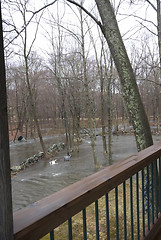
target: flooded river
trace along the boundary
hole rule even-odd
[[[73,153],[70,161],[64,161],[63,157],[67,154],[65,149],[57,154],[55,157],[49,160],[41,160],[37,163],[31,167],[27,168],[23,171],[12,177],[12,188],[13,206],[13,210],[15,211],[43,198],[95,172],[103,168],[124,158],[129,156],[137,151],[135,140],[134,136],[127,136],[113,136],[112,150],[113,154],[112,158],[112,162],[109,163],[108,157],[109,156],[105,157],[102,152],[102,139],[99,135],[96,140],[97,151],[97,155],[101,168],[96,170],[94,166],[90,143],[88,138],[85,139],[80,146],[80,153],[75,152]],[[39,144],[35,144],[34,140],[28,140],[27,142],[23,142],[11,143],[10,148],[11,161],[11,165],[17,165],[23,161],[27,158],[37,153],[40,149]],[[53,136],[51,137],[47,137],[44,139],[47,147],[55,143],[63,142],[64,136]],[[161,141],[161,136],[154,136],[154,141],[156,142]]]

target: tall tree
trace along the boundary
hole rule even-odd
[[[131,122],[132,122],[135,133],[136,140],[138,151],[139,151],[153,144],[152,136],[147,116],[141,99],[136,81],[135,75],[134,73],[129,59],[120,33],[115,15],[114,10],[109,0],[95,0],[102,20],[103,24],[101,28],[104,35],[108,43],[110,51],[112,56],[119,75],[122,88],[123,95]]]
[[[147,13],[145,18],[139,17],[141,16],[133,15],[137,18],[138,18],[140,24],[144,29],[148,30],[148,33],[152,34],[153,37],[157,36],[158,50],[157,48],[159,59],[159,69],[158,73],[160,74],[156,77],[155,76],[156,88],[156,92],[155,97],[157,104],[156,108],[156,112],[158,131],[160,128],[160,119],[159,108],[160,110],[159,102],[160,104],[159,84],[161,81],[161,1],[159,0],[154,1],[150,0],[145,0],[144,2],[139,0],[130,0],[131,3],[136,3],[147,4],[152,7],[150,8],[155,11],[156,15],[156,24],[152,21],[151,20],[149,14],[148,15]],[[153,28],[151,28],[150,29],[149,24],[153,26]],[[155,28],[157,33],[156,33],[152,30]],[[149,9],[148,7],[147,9]],[[153,15],[152,13],[151,15]],[[145,36],[145,33],[144,34]]]
[[[61,27],[63,16],[61,16],[58,5],[57,3],[57,20],[55,20],[54,14],[51,14],[51,18],[49,24],[51,28],[51,32],[49,33],[47,32],[48,36],[49,34],[50,41],[52,48],[52,53],[49,53],[50,57],[50,67],[49,67],[53,75],[53,84],[55,80],[58,91],[60,97],[61,105],[61,117],[63,121],[65,131],[67,151],[67,155],[70,155],[71,148],[70,143],[70,132],[68,116],[67,107],[67,101],[66,103],[67,97],[66,79],[64,76],[64,68],[63,70],[64,64],[64,55],[65,57],[64,51],[64,47],[63,43],[64,33],[61,29]],[[55,30],[54,28],[56,24],[57,34],[57,40],[55,44]]]
[[[41,132],[37,116],[35,105],[33,93],[31,86],[29,72],[30,68],[29,59],[30,53],[31,55],[32,48],[37,36],[37,33],[40,21],[40,17],[37,22],[35,33],[32,41],[28,49],[28,36],[27,27],[25,27],[24,32],[24,34],[20,34],[22,40],[23,48],[23,54],[25,69],[25,74],[28,92],[29,93],[31,112],[31,116],[33,117],[36,127],[38,135],[42,149],[44,153],[44,156],[47,157],[46,147],[45,146]],[[27,0],[23,0],[25,1],[18,1],[17,4],[18,9],[21,14],[23,21],[24,26],[28,25],[27,24],[26,14],[27,12],[27,6],[29,1]]]
[[[101,111],[101,117],[100,115],[101,121],[102,134],[103,150],[104,154],[107,155],[108,151],[107,151],[106,134],[105,117],[105,113],[104,115],[105,110],[105,106],[104,91],[105,87],[104,86],[105,79],[103,71],[103,53],[105,52],[104,47],[104,43],[103,39],[101,39],[104,36],[100,36],[100,41],[102,46],[101,45],[100,62],[99,59],[97,49],[92,32],[89,26],[88,25],[88,30],[90,35],[90,39],[92,43],[95,54],[96,64],[97,65],[98,77],[100,81],[100,93]],[[105,69],[106,67],[106,60],[105,62]]]
[[[153,1],[149,0],[145,0],[145,2],[147,2],[153,9],[156,13],[157,17],[157,35],[158,41],[159,57],[159,61],[160,67],[159,65],[160,71],[160,81],[161,79],[161,1],[159,0],[154,1],[156,2],[156,7],[154,2],[153,4]],[[147,21],[149,20],[144,20]]]
[[[85,39],[84,28],[83,21],[84,23],[83,17],[83,13],[81,8],[80,11],[80,16],[81,34],[81,51],[83,66],[83,70],[84,86],[85,90],[86,104],[87,115],[88,121],[89,131],[89,135],[90,137],[92,150],[94,162],[95,166],[98,167],[97,156],[96,152],[95,135],[94,123],[93,121],[92,108],[91,99],[89,89],[89,83],[87,73],[87,62],[85,54]],[[81,5],[83,5],[83,2],[85,1],[81,1]]]
[[[157,10],[156,8],[157,16],[157,25],[158,39],[159,54],[159,59],[160,67],[159,65],[160,69],[160,82],[161,80],[161,1],[159,0],[157,0]],[[148,0],[147,2],[149,2]]]

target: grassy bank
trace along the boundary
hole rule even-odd
[[[87,207],[86,211],[87,219],[87,239],[92,240],[96,239],[96,234],[95,211],[95,204],[91,204],[91,205]],[[112,190],[109,194],[109,206],[110,212],[109,210],[110,228],[110,240],[116,239],[116,220],[115,215],[116,217],[115,204],[115,190]],[[99,224],[100,236],[100,240],[107,240],[106,225],[106,211],[105,196],[98,200],[99,212]],[[123,200],[123,185],[118,186],[118,199],[119,205],[118,203],[119,213],[119,233],[120,239],[124,239],[124,223]],[[72,218],[72,223],[73,239],[78,240],[83,239],[83,225],[82,214],[81,212]],[[127,192],[126,196],[127,226],[127,239],[131,239],[131,213],[130,202],[131,204],[130,197],[130,184],[128,180],[126,183],[126,188]],[[137,239],[137,217],[136,194],[136,182],[137,181],[133,180],[133,211],[134,233],[134,239]],[[55,240],[64,240],[68,239],[68,223],[66,222],[54,230],[55,234]],[[142,236],[142,207],[140,202],[139,210],[140,220],[140,230]],[[139,185],[139,198],[141,202],[142,195],[141,182]],[[41,240],[50,240],[49,234]],[[147,224],[147,216],[145,216],[146,222]]]

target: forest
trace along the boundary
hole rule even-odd
[[[133,126],[135,130],[129,131],[138,135],[133,119],[138,115],[133,110],[137,104],[135,96],[134,106],[130,109],[130,100],[132,93],[126,94],[124,84],[120,81],[121,71],[117,65],[118,55],[115,60],[113,52],[104,30],[105,23],[100,24],[101,20],[98,15],[99,5],[93,1],[54,1],[37,5],[36,1],[22,0],[2,1],[2,7],[4,31],[4,38],[8,102],[9,133],[11,140],[15,141],[19,135],[23,135],[26,139],[39,136],[43,151],[46,151],[43,142],[43,134],[66,133],[66,139],[72,150],[74,142],[77,142],[77,150],[79,150],[80,131],[85,128],[91,138],[91,144],[94,154],[95,142],[95,128],[102,128],[101,132],[105,154],[110,151],[111,135],[129,132],[127,126]],[[140,94],[142,103],[138,102],[139,109],[143,103],[150,125],[155,127],[155,132],[160,133],[160,55],[161,34],[160,17],[160,5],[158,0],[156,5],[149,1],[137,1],[123,0],[118,1],[112,0],[111,5],[114,10],[119,28],[128,54],[133,72]],[[138,150],[145,148],[138,143]],[[108,149],[106,141],[106,133],[108,133]],[[133,112],[131,116],[128,112]]]

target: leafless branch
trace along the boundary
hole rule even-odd
[[[156,36],[159,36],[157,34],[152,31],[146,26],[141,22],[138,21],[138,23],[148,30],[149,32]]]
[[[137,81],[147,81],[155,84],[161,87],[161,83],[158,83],[152,80],[143,78],[138,78]]]
[[[133,17],[141,20],[145,22],[147,22],[153,25],[155,26],[153,27],[157,27],[154,22],[151,21],[143,18],[139,16],[137,16],[133,14],[129,15],[127,14],[118,14],[121,16],[129,17]]]
[[[152,2],[148,0],[145,1],[148,2],[156,12],[157,10],[157,9],[154,5],[153,3],[152,5]]]
[[[27,55],[28,55],[28,57],[31,52],[32,47],[36,39],[38,30],[41,17],[42,17],[43,11],[42,12],[42,13],[37,22],[37,24],[34,38],[31,44]]]
[[[50,6],[57,2],[57,0],[54,0],[54,1],[46,5],[34,12],[32,12],[33,14],[26,24],[25,23],[25,27],[24,25],[23,27],[19,32],[17,31],[16,30],[17,34],[13,39],[8,42],[8,43],[4,48],[8,47],[14,40],[18,38],[21,33],[26,29],[24,28],[28,28],[27,27],[30,23],[34,17],[35,15],[44,10]]]
[[[76,2],[71,0],[67,0],[67,2],[69,2],[79,7],[80,8],[94,20],[100,27],[102,29],[103,26],[100,21],[95,18],[89,11],[86,10],[88,9],[86,9],[81,5]]]

